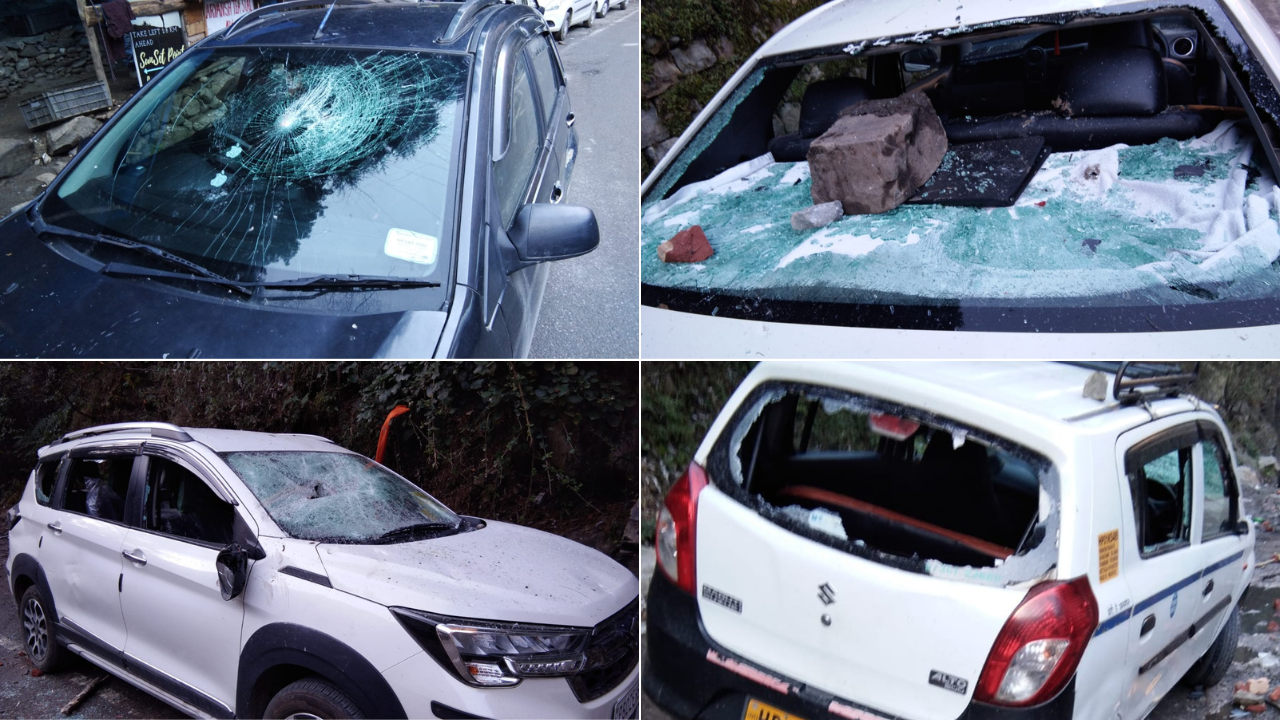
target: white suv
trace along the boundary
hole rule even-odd
[[[656,541],[659,567],[649,592],[644,684],[655,703],[682,717],[954,720],[958,718],[1074,718],[1140,720],[1178,682],[1204,686],[1222,679],[1240,634],[1237,604],[1254,571],[1253,533],[1240,506],[1229,433],[1213,409],[1185,393],[1193,376],[1168,367],[987,363],[764,363],[733,394],[660,511]]]
[[[161,423],[125,423],[80,430],[43,449],[19,503],[9,511],[9,583],[20,612],[29,659],[46,671],[72,652],[195,717],[634,717],[638,696],[637,579],[628,570],[592,549],[554,535],[506,523],[461,516],[379,464],[320,437],[178,427]]]

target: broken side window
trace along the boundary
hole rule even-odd
[[[46,506],[50,504],[56,486],[60,462],[59,458],[40,462],[35,472],[35,494],[38,505]]]
[[[232,542],[233,507],[218,497],[206,483],[188,469],[168,458],[149,457],[148,476],[143,507],[142,523],[145,528],[168,535],[222,547]]]
[[[278,452],[232,452],[221,455],[227,464],[237,473],[281,529],[293,537],[310,540],[351,543],[391,542],[451,533],[458,529],[460,518],[437,500],[375,462],[355,454],[330,452],[282,451]]]
[[[61,509],[116,523],[124,521],[124,504],[127,493],[134,460],[132,455],[114,456],[72,459],[68,472],[67,488]]]
[[[1048,459],[1024,447],[982,431],[920,410],[829,389],[794,385],[773,385],[757,390],[739,412],[708,461],[716,485],[782,526],[819,542],[908,569],[1000,583],[1022,581],[1045,575],[1056,563],[1056,473]]]

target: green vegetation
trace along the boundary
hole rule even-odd
[[[633,363],[512,362],[438,363],[297,363],[0,363],[0,497],[7,506],[17,501],[39,449],[70,430],[104,423],[151,420],[188,426],[318,434],[372,458],[384,417],[397,405],[407,405],[411,412],[394,421],[384,463],[460,513],[528,525],[567,536],[628,561],[635,550],[621,541],[636,494],[637,380]]]

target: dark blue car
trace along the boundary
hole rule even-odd
[[[546,262],[585,254],[599,243],[592,210],[561,205],[576,155],[576,132],[559,56],[542,17],[530,7],[485,0],[462,2],[339,2],[288,2],[261,8],[187,50],[118,112],[32,205],[0,222],[0,356],[221,358],[522,356],[528,352],[547,275]]]

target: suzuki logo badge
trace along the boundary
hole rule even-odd
[[[823,583],[819,588],[818,598],[822,601],[824,605],[832,605],[835,601],[835,592],[828,583]]]

